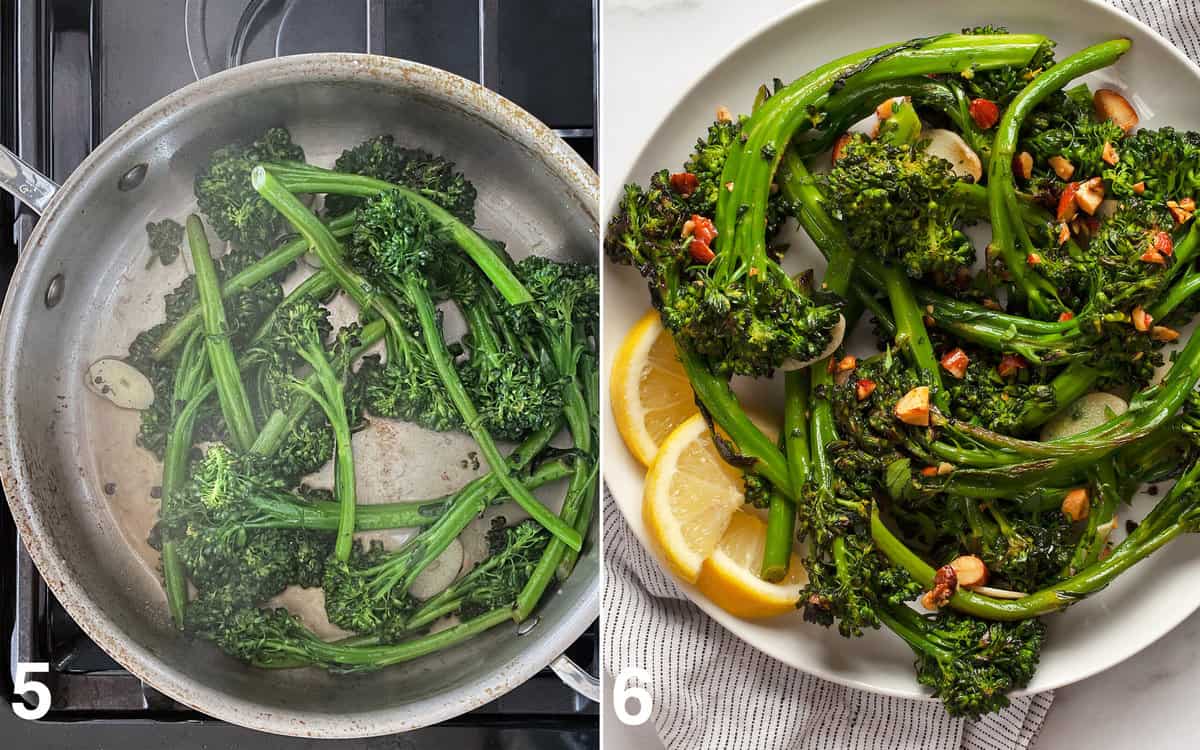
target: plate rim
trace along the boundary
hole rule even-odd
[[[937,700],[913,678],[910,690],[858,680],[836,670],[812,664],[802,665],[779,656],[739,632],[738,625],[793,620],[799,615],[791,614],[762,621],[747,621],[727,613],[697,590],[695,586],[681,580],[663,564],[661,555],[649,543],[641,518],[631,518],[631,508],[641,506],[641,498],[623,500],[608,479],[605,463],[606,487],[630,532],[687,599],[736,638],[761,653],[787,666],[837,684],[893,697],[931,701]],[[694,95],[716,70],[739,55],[759,38],[820,6],[835,4],[837,0],[802,0],[794,6],[774,14],[739,38],[690,79],[667,108],[659,125],[638,140],[640,144],[626,160],[625,172],[615,184],[621,186],[643,180],[633,170],[650,156],[652,146],[665,128],[667,121]],[[1193,605],[1181,607],[1159,620],[1164,625],[1157,634],[1113,661],[1099,665],[1094,661],[1076,662],[1087,666],[1059,679],[1039,680],[1040,670],[1027,686],[1010,692],[1009,697],[1021,697],[1054,690],[1082,681],[1115,667],[1132,658],[1163,638],[1200,609],[1200,596]],[[1200,67],[1169,40],[1152,27],[1124,10],[1103,0],[1074,0],[1091,12],[1107,14],[1119,30],[1132,28],[1157,41],[1167,53],[1185,66],[1200,82]],[[616,428],[610,407],[602,409],[602,441],[613,450],[628,452]],[[601,226],[601,242],[620,199],[620,189],[604,194],[610,184],[607,171],[600,198],[606,199]],[[602,351],[602,392],[607,406],[609,373],[613,352],[606,347]],[[617,270],[605,259],[602,272],[602,301],[607,304],[609,278]],[[1122,38],[1122,34],[1116,33],[1111,38]]]

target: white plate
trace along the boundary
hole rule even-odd
[[[984,24],[1006,25],[1013,32],[1043,33],[1057,41],[1059,59],[1083,47],[1115,36],[1129,36],[1134,47],[1117,66],[1086,80],[1130,91],[1144,127],[1172,126],[1200,130],[1200,117],[1188,92],[1200,90],[1200,71],[1168,43],[1135,19],[1093,0],[1009,0],[1002,4],[980,0],[909,0],[905,3],[829,0],[805,4],[748,38],[696,82],[646,141],[628,174],[604,182],[607,215],[614,212],[622,185],[633,180],[643,184],[654,170],[666,167],[677,171],[721,104],[736,112],[748,112],[757,86],[777,76],[788,81],[836,57],[874,45]],[[1025,692],[1039,692],[1078,681],[1114,665],[1147,647],[1200,606],[1200,540],[1186,536],[1124,574],[1108,589],[1048,620],[1050,628],[1039,671]],[[803,621],[798,613],[763,622],[744,621],[726,614],[686,584],[680,586],[696,604],[742,640],[789,665],[832,681],[897,696],[922,697],[927,694],[914,680],[911,650],[884,630],[851,641]],[[623,335],[648,307],[647,288],[633,269],[604,265],[603,377]],[[632,532],[645,544],[646,532],[640,515],[643,469],[625,449],[607,408],[602,410],[606,479]],[[782,390],[780,378],[739,387],[749,404],[759,404],[778,413]],[[794,239],[788,266],[823,269],[824,263],[806,236]],[[1142,516],[1153,502],[1145,495],[1121,511],[1121,521]]]

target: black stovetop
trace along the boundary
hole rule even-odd
[[[59,182],[102,140],[141,108],[205,73],[274,55],[314,51],[367,51],[420,61],[483,82],[547,122],[591,162],[595,153],[595,6],[590,0],[312,0],[0,0],[0,141]],[[35,749],[126,746],[186,748],[214,747],[299,748],[316,742],[265,736],[212,720],[164,697],[122,669],[84,635],[51,595],[21,547],[5,503],[0,503],[0,633],[11,636],[9,649],[0,649],[0,697],[0,746]],[[598,746],[598,711],[546,671],[491,704],[440,726],[398,736],[342,744],[365,748],[585,748]],[[8,709],[13,666],[17,662],[49,661],[53,708],[42,722],[21,722]],[[37,218],[4,195],[0,200],[0,231],[0,291],[6,287],[18,254]],[[569,654],[593,673],[599,669],[595,624]]]

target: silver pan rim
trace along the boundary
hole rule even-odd
[[[558,656],[586,630],[599,614],[599,567],[578,570],[589,575],[578,605],[550,628],[544,623],[510,663],[441,694],[364,716],[319,714],[293,711],[234,697],[196,682],[126,635],[73,576],[61,552],[44,531],[51,521],[37,508],[30,491],[31,479],[21,439],[13,372],[20,367],[21,331],[31,308],[40,303],[42,295],[29,281],[49,258],[39,251],[60,222],[71,221],[64,208],[78,189],[125,144],[170,115],[211,97],[261,86],[266,81],[282,83],[373,79],[394,84],[454,107],[495,128],[539,158],[573,190],[576,202],[597,222],[599,177],[570,146],[530,113],[480,84],[423,64],[383,56],[343,53],[319,53],[284,57],[247,64],[197,81],[145,108],[104,140],[64,182],[38,223],[18,261],[0,313],[0,479],[21,538],[42,577],[70,615],[96,644],[140,679],[176,701],[218,719],[265,732],[313,738],[358,738],[405,732],[458,716],[493,700],[529,679]]]

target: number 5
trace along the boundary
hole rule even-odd
[[[46,684],[39,681],[26,679],[29,674],[49,673],[49,664],[45,662],[36,663],[18,663],[14,682],[14,693],[18,695],[32,692],[37,698],[35,706],[31,708],[27,707],[22,700],[17,700],[12,703],[13,712],[20,718],[26,720],[37,720],[42,718],[50,711],[51,697],[50,691]]]
[[[631,668],[622,671],[618,674],[614,683],[613,694],[613,709],[618,719],[623,723],[630,726],[637,726],[643,724],[649,719],[652,709],[652,698],[646,687],[630,686],[631,680],[637,680],[646,685],[650,684],[651,677],[647,670],[639,668]],[[631,714],[627,709],[627,703],[630,699],[637,703],[637,710]]]

